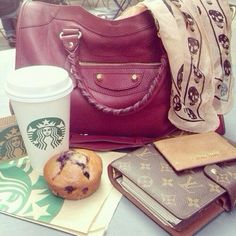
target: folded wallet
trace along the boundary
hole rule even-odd
[[[206,133],[190,134],[186,135],[178,136],[161,140],[154,142],[154,146],[157,148],[176,171],[181,171],[187,169],[191,169],[196,167],[205,166],[210,164],[228,161],[236,159],[236,149],[234,145],[229,140],[215,132],[208,132]]]
[[[147,215],[172,235],[182,235],[180,236],[192,235],[222,212],[226,210],[229,211],[234,208],[236,201],[236,161],[225,162],[187,170],[176,172],[157,149],[151,143],[141,148],[137,149],[114,161],[108,167],[108,172],[109,178],[114,187],[116,188]]]

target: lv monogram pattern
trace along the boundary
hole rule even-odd
[[[180,172],[176,173],[159,152],[151,145],[148,145],[128,154],[112,164],[114,168],[118,169],[122,173],[160,203],[166,208],[180,219],[186,219],[211,202],[223,194],[225,190],[205,175],[202,168]],[[219,181],[230,181],[230,177],[236,178],[236,171],[229,170],[225,175],[219,176]]]

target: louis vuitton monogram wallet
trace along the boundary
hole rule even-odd
[[[157,223],[172,235],[192,235],[218,215],[225,210],[229,210],[233,209],[236,202],[236,160],[233,161],[209,165],[179,172],[176,172],[157,149],[151,144],[150,144],[129,153],[111,163],[108,167],[108,172],[111,183],[125,196],[146,214]]]

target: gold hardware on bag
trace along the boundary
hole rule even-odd
[[[131,78],[134,82],[135,81],[138,79],[138,76],[135,74],[133,74]]]
[[[82,34],[78,29],[71,29],[74,31],[75,30],[76,32],[77,33],[72,35],[75,36],[78,38],[78,39],[82,37]],[[61,33],[60,31],[59,38],[62,39],[64,39],[62,38],[67,36],[67,34],[66,34],[62,31]]]
[[[99,81],[103,80],[102,79],[102,73],[101,75],[100,73],[96,75],[96,79]]]
[[[69,48],[73,48],[74,44],[73,42],[69,42],[68,45],[69,43]]]

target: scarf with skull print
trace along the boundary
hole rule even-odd
[[[200,133],[203,132],[214,131],[219,125],[219,121],[218,114],[224,114],[230,110],[232,106],[232,86],[233,80],[231,66],[230,43],[232,18],[229,6],[226,0],[222,1],[218,0],[145,0],[139,4],[144,4],[152,13],[157,23],[159,30],[159,35],[162,40],[167,53],[172,74],[171,107],[169,113],[169,119],[175,126],[183,130]]]

